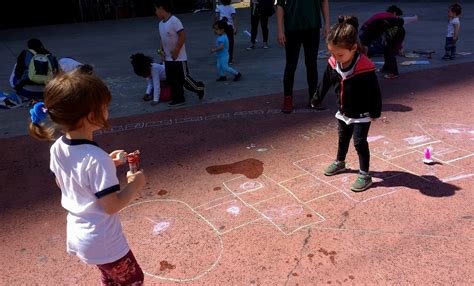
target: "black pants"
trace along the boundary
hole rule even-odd
[[[355,123],[347,125],[344,121],[338,119],[338,132],[339,138],[338,145],[337,160],[342,162],[345,161],[346,155],[347,154],[351,138],[353,136],[354,144],[355,148],[358,154],[359,160],[359,167],[361,171],[368,172],[370,163],[370,153],[368,144],[367,139],[368,134],[371,123]]]
[[[385,63],[382,69],[385,72],[397,75],[399,74],[397,61],[396,58],[397,55],[402,46],[405,36],[405,29],[402,27],[398,27],[397,32],[393,35],[391,37],[387,36],[386,39],[386,43],[384,49],[384,59]]]
[[[233,62],[234,41],[234,27],[229,25],[227,25],[225,29],[225,32],[228,38],[229,44],[229,51],[228,49],[229,55],[229,63],[232,62]]]
[[[303,45],[305,60],[308,88],[309,98],[311,99],[316,91],[318,79],[317,62],[317,57],[319,45],[319,29],[313,29],[309,30],[288,31],[285,33],[286,41],[285,47],[286,57],[286,64],[284,74],[284,96],[292,96],[293,92],[294,80],[295,73],[297,66],[301,45]]]
[[[446,37],[445,48],[445,56],[455,57],[456,51],[456,43],[453,39],[453,37]]]
[[[257,13],[251,15],[251,43],[255,45],[257,35],[258,33],[258,26],[260,21],[262,32],[263,42],[266,43],[268,42],[268,36],[269,32],[268,25],[268,21],[269,17],[268,16],[260,15]]]
[[[204,91],[204,83],[195,81],[189,74],[188,66],[187,65],[187,61],[165,61],[165,69],[167,80],[171,90],[171,94],[172,102],[184,102],[185,100],[183,87],[190,91],[197,93]]]

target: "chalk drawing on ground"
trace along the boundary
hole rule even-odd
[[[141,258],[140,263],[145,274],[160,280],[179,282],[187,282],[196,280],[206,275],[216,268],[221,258],[224,247],[222,238],[219,232],[212,223],[186,203],[178,200],[166,199],[157,199],[131,204],[120,211],[123,228],[131,248],[136,256]],[[206,253],[206,255],[197,255],[201,253]]]

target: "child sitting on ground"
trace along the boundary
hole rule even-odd
[[[141,53],[138,53],[131,55],[131,62],[134,71],[137,76],[143,77],[147,79],[147,86],[145,95],[143,98],[144,101],[148,101],[153,100],[149,103],[152,105],[155,105],[159,103],[161,99],[163,101],[161,97],[162,87],[166,87],[166,74],[164,65],[160,64],[154,63],[152,58]],[[168,96],[169,97],[169,90],[167,90]],[[167,97],[165,100],[170,100]]]
[[[229,50],[229,42],[225,31],[227,24],[225,20],[221,20],[214,23],[213,28],[216,35],[217,35],[215,48],[211,48],[211,52],[216,54],[217,60],[217,67],[219,75],[219,78],[217,78],[217,81],[227,81],[226,73],[230,73],[230,74],[234,75],[234,81],[238,81],[242,77],[241,73],[230,67],[228,63],[229,55],[228,48]]]

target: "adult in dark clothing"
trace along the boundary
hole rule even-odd
[[[394,5],[393,5],[388,8],[386,12],[377,13],[367,20],[361,27],[359,36],[361,44],[366,47],[364,49],[368,56],[373,56],[370,50],[370,46],[377,42],[382,42],[384,58],[385,63],[381,70],[386,73],[384,77],[388,79],[398,78],[399,74],[396,56],[401,48],[405,37],[404,19],[400,17],[404,14],[401,9]]]
[[[282,112],[287,113],[291,113],[293,109],[293,96],[294,76],[297,66],[301,44],[304,49],[309,98],[310,100],[316,90],[318,81],[317,62],[321,24],[321,13],[324,19],[324,23],[323,36],[325,37],[330,29],[329,24],[329,7],[328,0],[277,0],[276,10],[278,29],[278,42],[285,47],[286,61],[284,76],[284,102]]]
[[[58,69],[58,63],[56,58],[46,49],[44,47],[41,41],[34,38],[27,41],[27,49],[23,50],[18,57],[10,82],[12,86],[18,94],[29,99],[39,99],[43,97],[44,84],[36,83],[30,80],[28,76],[29,64],[29,60],[33,55],[33,53],[44,55],[49,55],[49,59],[51,63],[53,69],[53,73],[56,73]]]
[[[261,29],[262,29],[263,45],[264,50],[269,48],[268,43],[268,36],[269,32],[268,25],[268,19],[273,15],[275,11],[274,4],[274,0],[251,0],[251,41],[251,45],[246,49],[250,50],[255,48],[256,39],[258,32],[258,26],[260,21]]]

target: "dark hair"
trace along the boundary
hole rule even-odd
[[[96,125],[107,128],[110,125],[104,115],[104,110],[111,101],[111,94],[104,82],[94,75],[86,72],[80,69],[75,69],[73,72],[60,74],[47,83],[44,90],[44,105],[51,120],[54,123],[64,132],[72,131],[81,128],[81,119],[86,118]],[[41,140],[53,140],[56,127],[48,127],[43,123],[37,124],[30,121],[29,128],[29,132],[32,137]]]
[[[154,59],[141,53],[137,53],[132,55],[131,54],[130,60],[131,58],[131,62],[135,74],[142,77],[147,77],[150,75],[150,71],[151,65]]]
[[[83,65],[79,65],[77,68],[80,72],[89,74],[93,74],[94,70],[93,71],[93,66],[89,64],[81,64]]]
[[[391,7],[390,5],[386,11],[387,12],[391,13],[395,13],[396,16],[401,16],[403,15],[403,11],[398,7],[395,5],[391,5]]]
[[[449,10],[455,13],[457,17],[458,16],[461,15],[462,11],[462,8],[460,4],[456,3],[449,6]]]
[[[227,19],[224,17],[223,19],[216,21],[213,25],[213,27],[222,30],[220,29],[224,29],[226,28],[228,24],[227,23]]]
[[[27,45],[28,49],[32,49],[36,51],[37,50],[43,49],[44,47],[42,43],[39,39],[33,38],[28,40]]]
[[[353,16],[338,16],[338,23],[334,24],[331,28],[330,32],[328,34],[327,39],[327,43],[336,46],[343,48],[350,49],[356,44],[359,50],[361,46],[358,41],[358,26],[359,26],[357,17]]]
[[[154,3],[155,7],[158,8],[162,8],[166,11],[170,13],[172,12],[172,4],[170,0],[155,0]]]
[[[224,5],[230,5],[232,1],[230,0],[220,0],[220,2]]]

